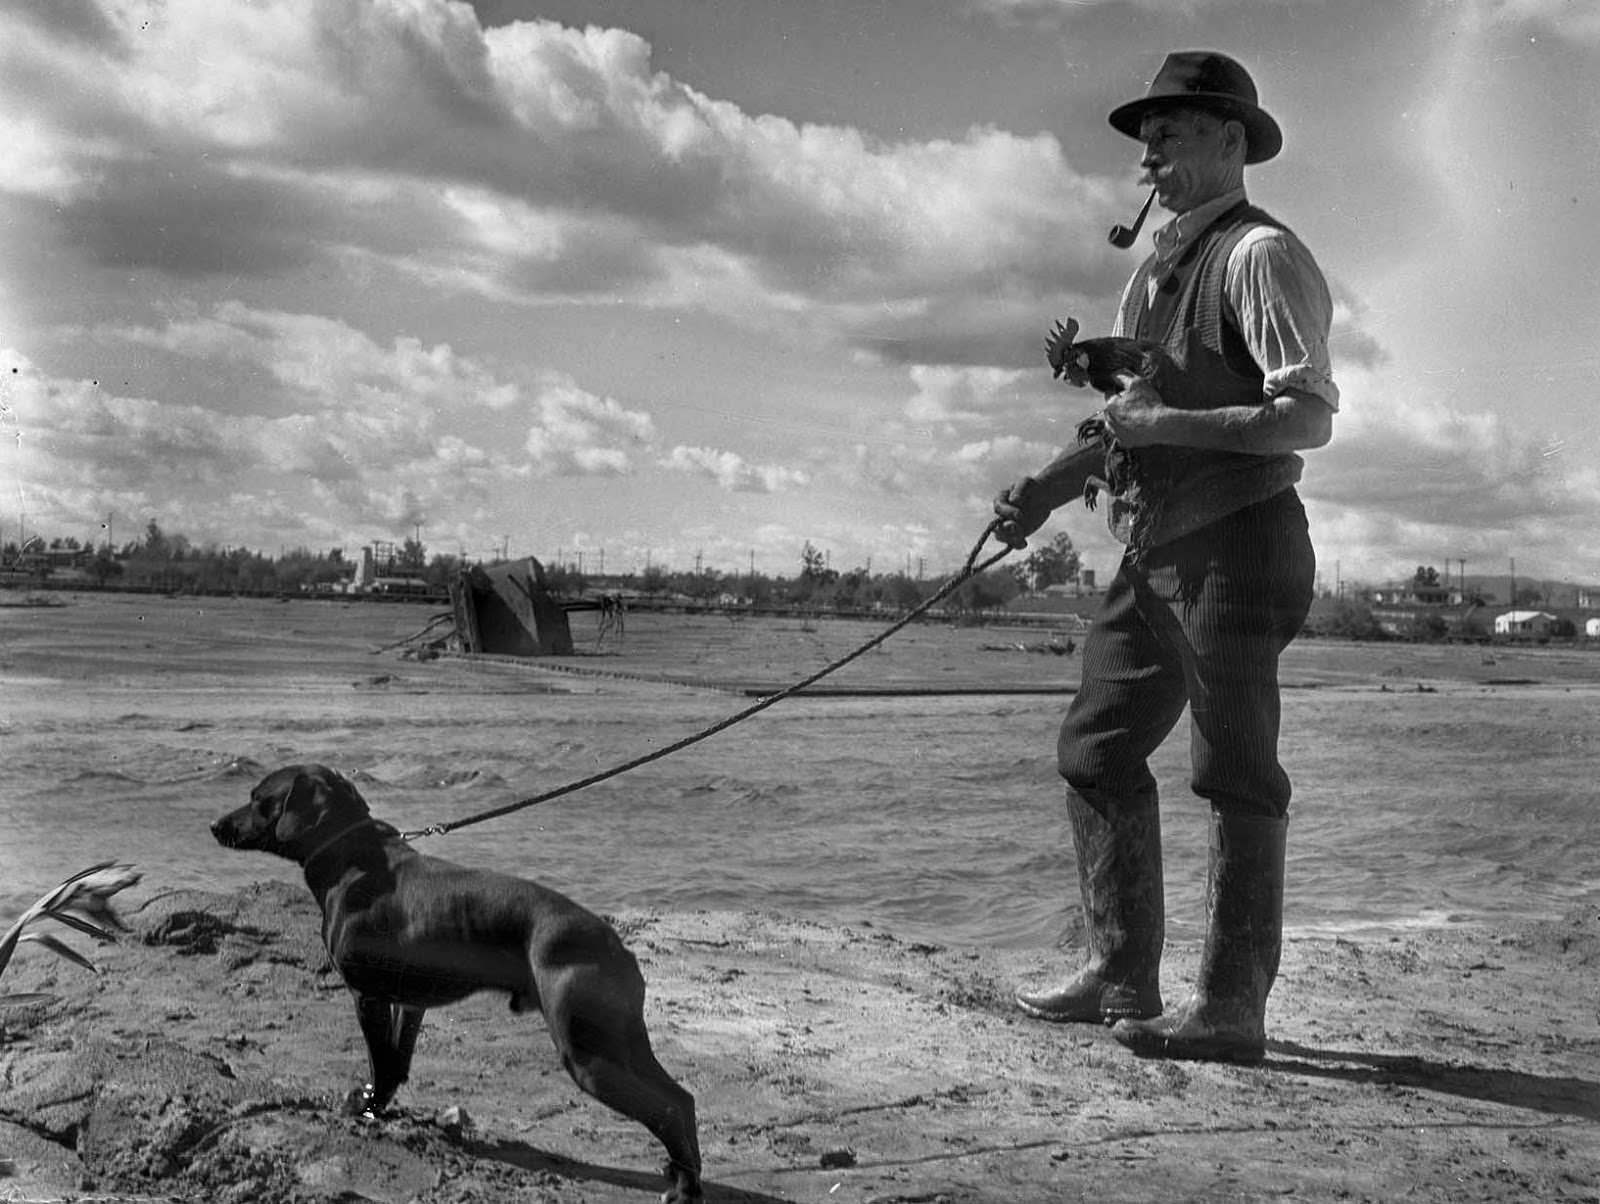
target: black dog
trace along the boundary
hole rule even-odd
[[[667,1074],[653,1054],[643,1017],[645,983],[636,962],[610,925],[565,896],[525,879],[462,867],[412,850],[394,827],[372,818],[365,800],[343,776],[318,764],[277,769],[253,789],[249,803],[212,824],[213,835],[225,847],[269,851],[300,864],[323,913],[323,938],[329,954],[353,994],[371,1065],[371,1082],[353,1095],[352,1110],[378,1116],[406,1080],[425,1009],[454,1002],[482,990],[506,991],[513,1013],[541,1009],[563,1065],[580,1089],[648,1128],[667,1149],[672,1183],[663,1204],[684,1204],[702,1199],[694,1097]]]

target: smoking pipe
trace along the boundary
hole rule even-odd
[[[1120,224],[1114,225],[1108,233],[1108,241],[1112,246],[1125,250],[1131,248],[1134,244],[1156,196],[1156,191],[1152,189],[1131,228]]]

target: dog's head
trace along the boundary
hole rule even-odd
[[[267,775],[251,792],[249,803],[219,818],[210,826],[214,837],[224,847],[267,851],[300,862],[344,828],[370,817],[367,803],[348,780],[334,770],[315,763],[283,767]]]

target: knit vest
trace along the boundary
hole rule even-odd
[[[1181,404],[1198,409],[1266,405],[1262,370],[1251,357],[1226,296],[1225,282],[1229,256],[1246,233],[1260,225],[1287,229],[1263,211],[1243,201],[1220,216],[1200,234],[1170,270],[1158,278],[1152,302],[1149,284],[1157,264],[1153,255],[1140,266],[1130,286],[1123,325],[1126,335],[1163,344],[1188,384]],[[1106,513],[1112,534],[1136,552],[1167,544],[1232,513],[1265,500],[1293,486],[1300,478],[1304,461],[1293,453],[1263,455],[1157,444],[1125,453],[1129,461]]]

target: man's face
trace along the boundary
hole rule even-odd
[[[1183,213],[1236,187],[1242,182],[1244,135],[1243,126],[1202,111],[1176,109],[1147,116],[1140,125],[1140,138],[1145,148],[1140,162],[1146,181],[1155,188],[1162,208],[1175,213]]]

